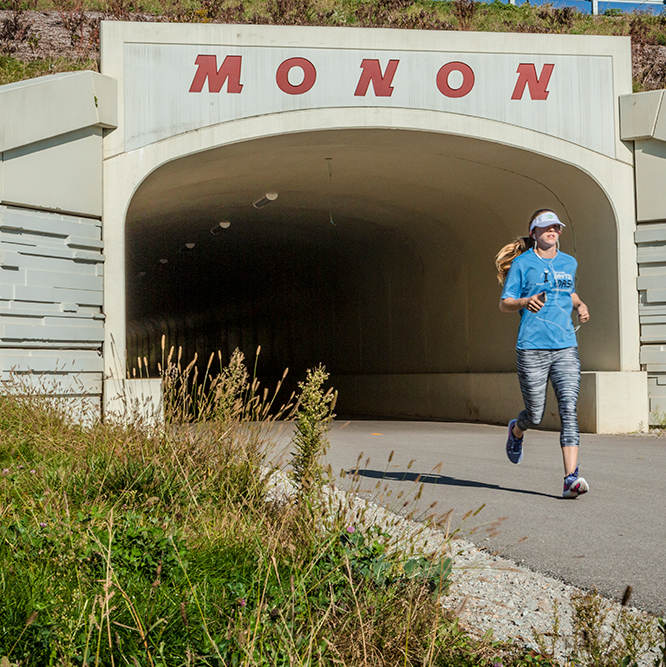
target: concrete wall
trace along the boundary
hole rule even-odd
[[[521,406],[522,399],[516,374],[510,373],[474,373],[452,374],[333,376],[333,384],[348,404],[353,405],[356,414],[368,417],[381,417],[387,414],[412,419],[460,420],[487,423],[506,423],[508,415],[516,415],[517,406]],[[627,431],[627,415],[647,417],[646,405],[647,399],[645,373],[601,373],[587,371],[582,374],[578,408],[580,431],[595,433],[618,433]],[[541,428],[559,430],[560,423],[556,399],[549,385],[546,408]],[[645,430],[648,421],[637,421],[635,430]]]
[[[0,370],[4,388],[35,388],[63,399],[70,408],[99,414],[102,393],[104,322],[103,306],[102,179],[102,138],[104,129],[115,126],[116,114],[115,82],[90,71],[44,77],[0,87],[0,310]]]
[[[140,25],[113,23],[102,27],[102,68],[109,77],[87,72],[46,77],[0,88],[0,343],[4,382],[18,375],[27,384],[47,383],[58,396],[102,398],[102,367],[118,386],[106,397],[109,411],[124,391],[127,305],[135,344],[154,355],[156,330],[169,321],[196,346],[264,348],[270,376],[293,362],[299,372],[321,360],[327,363],[357,413],[506,421],[517,402],[512,350],[518,319],[499,314],[491,259],[502,244],[523,231],[525,220],[536,207],[553,207],[568,225],[562,248],[579,259],[578,288],[594,317],[579,333],[585,374],[581,409],[583,428],[600,431],[635,430],[646,423],[644,363],[650,373],[652,407],[657,409],[666,363],[663,269],[666,217],[663,190],[666,126],[661,93],[621,97],[622,131],[614,102],[631,88],[628,39],[269,27]],[[235,50],[247,65],[246,95],[229,106],[218,104],[235,91],[192,93],[201,43],[220,61]],[[318,83],[311,96],[288,94],[273,72],[294,50],[316,62]],[[367,94],[351,95],[362,63],[392,55],[400,62],[393,96],[380,94],[376,80]],[[196,240],[196,251],[180,255],[183,245],[222,219],[233,219],[231,231],[217,247]],[[478,75],[469,91],[457,96],[459,71],[442,85],[438,72],[442,62],[463,62]],[[516,79],[526,67],[557,72],[552,80],[533,81],[516,98]],[[281,195],[267,210],[255,211],[250,203],[272,189]],[[641,360],[636,288],[641,289]],[[640,228],[635,230],[633,160]]]
[[[634,238],[638,247],[637,259],[639,267],[639,276],[636,282],[640,297],[641,349],[641,363],[648,373],[650,416],[652,423],[663,423],[666,411],[666,191],[663,186],[666,181],[666,106],[663,90],[624,96],[620,98],[622,140],[633,142],[635,163],[637,226]]]
[[[633,155],[620,138],[616,97],[631,90],[629,43],[626,39],[246,26],[183,26],[113,23],[102,25],[102,71],[120,82],[119,126],[104,141],[104,233],[107,272],[114,277],[105,284],[107,372],[115,373],[108,349],[125,349],[127,308],[136,353],[155,356],[162,323],[173,321],[176,332],[205,357],[211,349],[242,345],[249,357],[259,343],[271,374],[296,360],[298,367],[325,360],[355,398],[367,377],[386,378],[386,386],[400,387],[399,375],[412,377],[404,391],[424,396],[432,377],[449,389],[437,393],[439,405],[428,411],[443,418],[470,418],[454,389],[465,372],[468,399],[493,420],[507,420],[514,412],[484,379],[511,372],[517,319],[500,314],[492,261],[500,246],[523,231],[532,210],[551,206],[568,224],[562,247],[580,260],[579,289],[594,317],[579,333],[584,368],[593,373],[584,421],[591,430],[635,430],[646,425],[645,374],[640,372],[636,270]],[[236,51],[251,64],[260,65],[264,47],[285,58],[316,48],[320,59],[328,48],[341,76],[357,77],[346,57],[395,57],[406,63],[416,54],[438,62],[467,59],[478,72],[479,97],[458,102],[416,91],[400,103],[377,96],[344,103],[320,95],[255,98],[251,92],[276,85],[272,68],[256,68],[242,80],[246,98],[232,92],[190,91],[201,43],[220,61]],[[522,54],[539,54],[536,66],[577,60],[570,76],[553,80],[553,91],[545,105],[513,107],[506,72],[490,76],[475,53],[497,53],[495,70],[511,60],[514,76]],[[594,80],[604,112],[584,115],[574,97],[589,90],[586,77],[600,63],[613,66]],[[269,190],[279,192],[279,200],[259,212],[250,203]],[[317,60],[318,82],[337,92],[326,62]],[[410,404],[408,393],[397,393],[395,403],[384,403],[388,414],[403,414],[399,405]],[[233,220],[228,232],[213,239],[208,230],[220,220]],[[505,100],[484,113],[483,102],[509,90]],[[588,126],[597,122],[601,142],[590,146]],[[420,74],[408,85],[427,85],[429,78]],[[193,252],[179,253],[186,242],[195,243]],[[635,400],[622,399],[629,386]],[[153,114],[163,120],[151,128]]]

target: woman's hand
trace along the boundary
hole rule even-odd
[[[577,308],[578,316],[580,324],[588,322],[590,318],[589,311],[586,305],[582,301]]]
[[[527,298],[521,299],[524,303],[523,307],[529,311],[535,313],[539,312],[544,305],[546,298],[545,291]]]
[[[590,318],[589,311],[586,305],[580,299],[576,292],[571,294],[573,307],[577,310],[579,320],[580,324],[588,322]]]
[[[510,297],[500,300],[500,310],[504,312],[515,312],[524,308],[534,313],[538,312],[543,306],[546,300],[545,292],[541,292],[541,293],[528,297],[517,299]]]

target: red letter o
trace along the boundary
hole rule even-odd
[[[279,88],[284,92],[291,95],[299,95],[307,92],[313,87],[316,80],[316,70],[313,64],[306,59],[297,57],[288,59],[281,63],[276,72],[276,81]],[[302,69],[304,76],[303,82],[296,86],[292,85],[288,79],[289,72],[293,67],[298,67]]]
[[[450,62],[445,65],[439,70],[436,80],[439,91],[444,95],[451,98],[461,98],[468,94],[473,88],[475,81],[475,77],[473,71],[469,65],[461,62]],[[460,87],[456,89],[451,88],[448,83],[449,74],[453,71],[459,71],[463,76],[463,81]]]

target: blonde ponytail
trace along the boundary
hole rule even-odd
[[[505,280],[514,259],[518,256],[534,246],[534,240],[530,231],[531,224],[540,214],[551,211],[551,209],[539,209],[531,215],[528,225],[528,232],[531,235],[527,237],[519,237],[510,243],[506,245],[500,250],[495,259],[495,264],[498,272],[497,278],[500,285],[504,285]]]
[[[519,237],[503,247],[498,253],[495,259],[495,263],[497,270],[497,278],[500,285],[504,285],[505,279],[508,272],[514,259],[528,249],[527,245],[524,238]]]

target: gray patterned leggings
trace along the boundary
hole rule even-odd
[[[547,384],[550,378],[557,400],[561,422],[560,443],[562,447],[579,446],[579,429],[577,419],[577,403],[580,385],[580,364],[577,346],[569,348],[550,350],[517,350],[517,370],[525,408],[520,414],[517,420],[517,426],[522,432],[541,423],[545,409]]]

